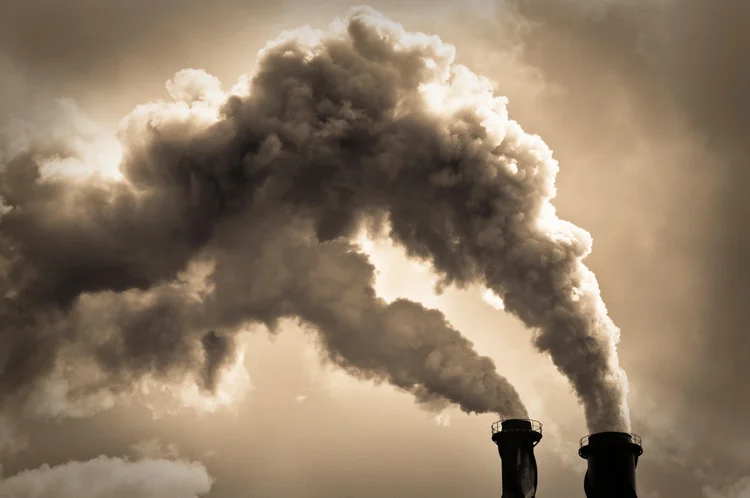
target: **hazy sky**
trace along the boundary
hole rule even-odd
[[[741,498],[750,494],[750,429],[743,421],[750,406],[750,341],[743,312],[750,297],[750,203],[746,194],[750,88],[750,6],[733,0],[606,0],[593,6],[583,0],[372,2],[368,3],[408,29],[437,35],[457,48],[456,60],[492,80],[498,94],[507,95],[509,114],[529,132],[541,135],[560,164],[555,202],[559,216],[591,232],[595,244],[586,264],[596,273],[610,316],[621,330],[620,362],[630,378],[629,400],[634,431],[643,437],[645,451],[638,468],[639,495],[648,498]],[[412,396],[386,385],[357,380],[320,359],[313,335],[290,320],[275,335],[256,329],[241,337],[246,375],[233,371],[237,391],[247,391],[241,400],[208,414],[186,409],[154,417],[143,395],[91,416],[42,420],[27,414],[0,429],[0,440],[13,441],[0,452],[1,497],[89,496],[69,482],[84,482],[91,496],[190,497],[209,490],[212,497],[488,497],[501,495],[500,462],[489,434],[493,415],[468,415],[451,406],[437,416],[417,406]],[[322,29],[358,2],[199,0],[136,2],[121,0],[0,0],[0,109],[2,125],[53,98],[68,97],[113,136],[121,118],[139,104],[168,97],[164,84],[181,68],[205,69],[231,88],[239,76],[254,71],[257,51],[282,31],[308,25]],[[377,240],[368,250],[378,271],[376,290],[383,299],[408,298],[438,310],[515,386],[533,418],[543,422],[546,435],[538,447],[539,496],[582,497],[585,463],[577,455],[578,439],[587,433],[583,412],[566,379],[531,345],[531,334],[518,320],[482,301],[483,288],[449,289],[437,296],[430,272],[408,261],[402,248]],[[34,491],[23,479],[52,486]],[[167,403],[159,392],[148,403]]]

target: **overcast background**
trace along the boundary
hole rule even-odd
[[[630,400],[634,431],[643,436],[645,450],[637,474],[642,497],[747,497],[744,476],[750,476],[750,430],[745,417],[750,403],[750,339],[744,314],[750,294],[750,201],[747,196],[750,117],[750,5],[734,0],[558,0],[369,2],[411,30],[435,33],[458,48],[458,61],[495,81],[499,93],[509,96],[511,116],[550,145],[561,166],[556,204],[560,216],[592,232],[595,250],[586,262],[598,277],[611,317],[622,330],[621,362],[631,378]],[[0,454],[6,479],[23,470],[98,457],[144,456],[144,443],[151,458],[179,456],[202,463],[214,481],[210,497],[488,497],[500,495],[500,462],[489,436],[492,416],[470,416],[449,408],[439,419],[420,410],[409,395],[358,381],[320,364],[312,341],[292,323],[278,336],[248,335],[244,362],[254,388],[234,411],[155,418],[144,406],[119,407],[87,419],[24,427],[29,443],[22,451]],[[280,31],[308,24],[321,28],[359,2],[201,0],[25,0],[1,0],[0,53],[4,85],[21,84],[34,93],[74,98],[87,114],[111,130],[137,104],[166,96],[163,83],[182,67],[202,68],[220,78],[228,88],[242,74],[252,71],[256,52]],[[405,296],[439,308],[519,390],[533,417],[545,423],[545,436],[537,451],[540,475],[539,496],[581,497],[585,463],[577,457],[577,440],[586,433],[582,412],[566,382],[546,357],[536,354],[521,323],[483,302],[481,289],[450,290],[438,297],[432,291],[429,274],[407,262],[399,249],[378,242],[371,251],[381,272],[377,289],[383,297]],[[0,97],[0,113],[22,104],[5,92]]]

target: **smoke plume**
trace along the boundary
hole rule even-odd
[[[629,430],[626,402],[627,381],[617,362],[618,331],[607,315],[595,277],[582,263],[593,243],[587,232],[558,218],[551,203],[558,166],[547,146],[508,118],[505,98],[494,96],[491,82],[454,63],[454,49],[434,36],[412,33],[367,8],[357,9],[326,32],[304,29],[284,35],[260,51],[255,72],[226,93],[216,79],[199,70],[182,70],[166,86],[173,99],[139,106],[122,122],[120,180],[92,174],[84,180],[44,175],[46,159],[82,161],[75,142],[45,135],[31,137],[4,161],[0,181],[3,215],[0,219],[0,263],[4,301],[1,308],[0,390],[20,400],[72,358],[87,358],[97,384],[77,386],[71,397],[103,389],[125,393],[143,378],[180,381],[194,375],[206,390],[213,389],[235,348],[233,334],[248,322],[262,322],[272,329],[281,318],[296,317],[318,329],[321,349],[330,360],[355,375],[387,382],[414,394],[420,402],[452,401],[466,411],[525,417],[526,413],[515,390],[439,312],[403,299],[387,304],[373,290],[374,268],[350,241],[363,229],[397,240],[411,257],[430,262],[444,285],[486,284],[534,333],[534,342],[570,380],[583,404],[591,430]],[[184,278],[184,271],[201,260],[212,268],[202,287]]]

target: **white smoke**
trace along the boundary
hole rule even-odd
[[[81,462],[74,461],[56,466],[44,465],[36,469],[23,471],[9,477],[0,480],[0,498],[197,498],[207,496],[212,486],[213,481],[201,463],[163,459],[147,459],[132,461],[126,459],[101,456],[92,460]]]

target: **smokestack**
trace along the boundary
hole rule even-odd
[[[587,498],[637,498],[635,471],[639,456],[643,453],[640,437],[634,434],[618,432],[600,432],[582,438],[579,453],[581,457],[587,460],[588,466],[584,482],[584,488]]]
[[[492,440],[497,444],[502,463],[502,498],[534,498],[536,494],[537,482],[537,466],[533,449],[542,438],[542,424],[536,421],[521,419],[509,419],[492,424]]]

